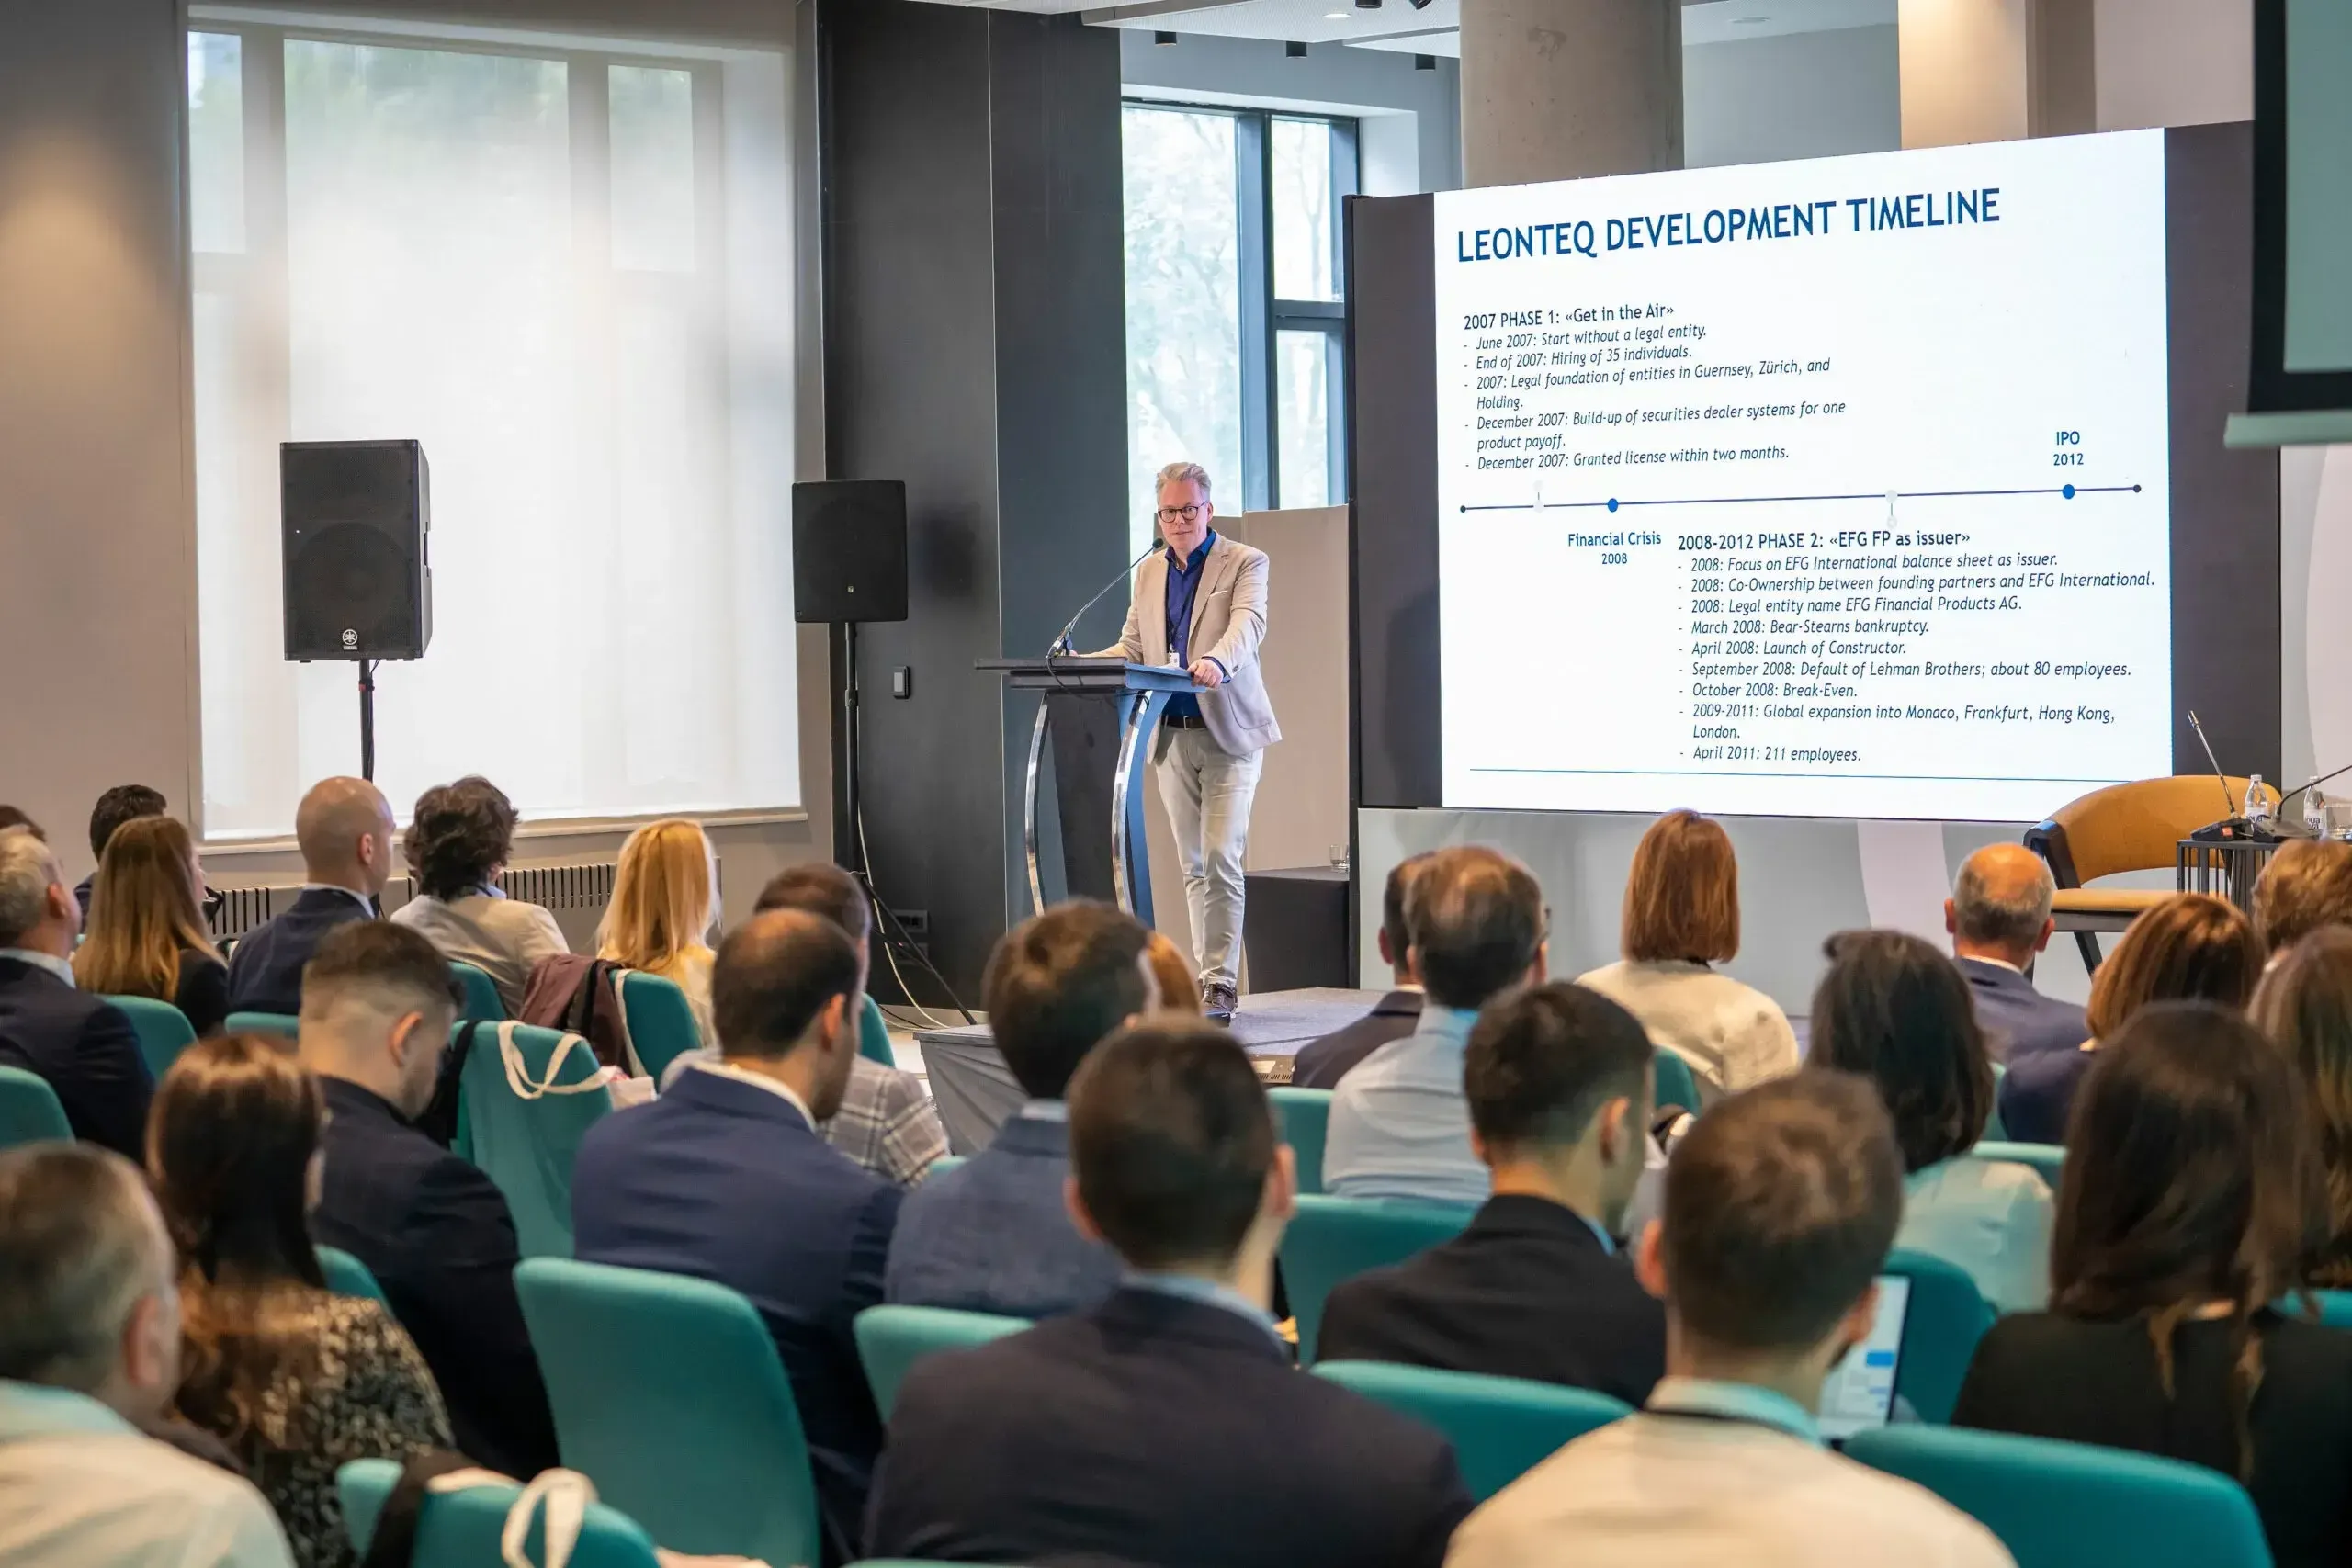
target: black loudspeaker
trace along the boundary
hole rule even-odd
[[[424,655],[432,633],[429,470],[418,441],[282,443],[281,446],[281,513],[285,658],[294,661],[338,660],[414,660]]]
[[[797,482],[793,488],[793,510],[796,620],[805,623],[894,622],[908,619],[908,556],[905,487],[901,480]]]

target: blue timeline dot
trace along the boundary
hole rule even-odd
[[[1619,508],[1620,502],[1615,498],[1611,498],[1607,502],[1607,510],[1614,513]]]
[[[2073,484],[2069,483],[2063,486],[2061,493],[2064,498],[2071,500],[2075,498],[2076,493],[2075,488]]]

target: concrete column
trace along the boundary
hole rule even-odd
[[[1959,144],[2089,131],[2096,127],[2096,84],[2094,0],[1901,0],[1898,11],[1903,141],[1905,148]]]
[[[1680,0],[1464,0],[1461,9],[1463,146],[1465,184],[1480,186],[1680,168],[1683,162]]]

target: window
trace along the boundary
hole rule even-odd
[[[321,775],[356,771],[357,702],[352,666],[281,661],[277,445],[285,440],[417,437],[431,466],[435,639],[423,660],[382,667],[377,707],[379,779],[401,812],[423,786],[473,771],[493,777],[529,816],[573,818],[797,806],[799,776],[787,512],[794,466],[792,200],[785,59],[772,51],[605,55],[581,39],[523,44],[262,25],[245,12],[188,35],[204,828],[211,839],[285,833],[301,790]]]
[[[1358,186],[1353,121],[1130,102],[1124,116],[1132,540],[1138,552],[1151,538],[1151,477],[1169,461],[1190,458],[1209,468],[1227,508],[1332,505],[1345,499],[1344,422],[1339,403],[1344,383],[1341,205]]]

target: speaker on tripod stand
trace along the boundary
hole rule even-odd
[[[362,777],[374,775],[373,695],[377,662],[422,659],[432,636],[429,471],[420,443],[411,440],[281,443],[282,602],[285,657],[288,661],[346,660],[359,664]]]

